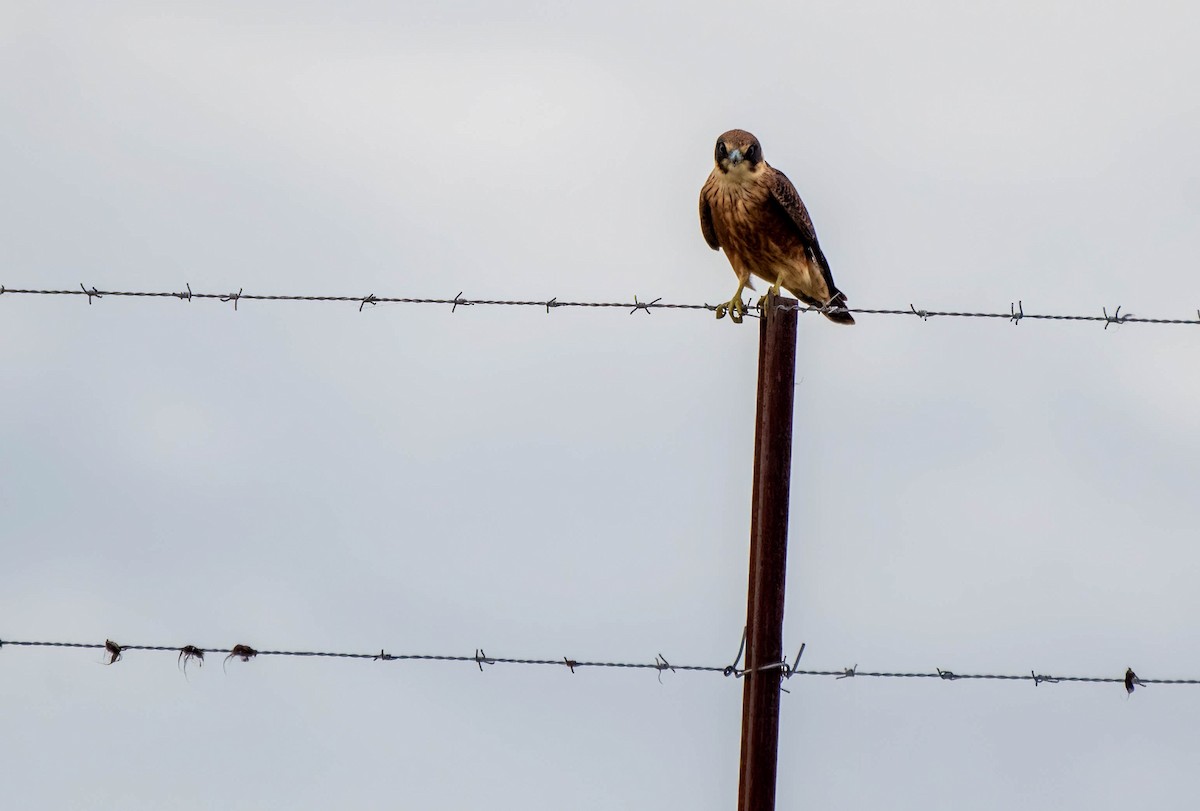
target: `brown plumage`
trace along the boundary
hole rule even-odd
[[[701,190],[699,203],[701,228],[706,241],[714,250],[723,249],[740,282],[733,300],[717,309],[718,319],[728,311],[734,321],[741,321],[741,297],[744,287],[753,288],[750,275],[756,275],[775,286],[786,289],[804,303],[815,306],[846,307],[846,296],[837,288],[808,213],[796,189],[783,173],[771,167],[763,158],[760,143],[750,132],[734,129],[723,134],[716,143],[715,166]],[[826,317],[837,323],[854,324],[854,319],[849,312],[825,312]]]

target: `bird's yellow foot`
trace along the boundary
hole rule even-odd
[[[781,284],[777,282],[771,286],[768,293],[763,295],[759,300],[757,306],[761,313],[765,308],[767,301],[769,295],[774,294],[777,298],[781,292]]]
[[[727,313],[733,323],[739,324],[743,322],[743,316],[745,312],[745,305],[741,298],[741,290],[739,289],[738,294],[733,297],[730,301],[724,304],[718,305],[715,309],[716,319],[722,319]]]

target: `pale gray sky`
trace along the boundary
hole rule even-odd
[[[17,286],[310,293],[717,302],[733,293],[734,276],[700,236],[695,203],[718,133],[751,129],[805,197],[839,283],[855,306],[1003,310],[1020,298],[1028,311],[1192,317],[1199,305],[1200,193],[1199,11],[1182,3],[833,4],[473,3],[7,3],[0,7],[0,283]],[[153,644],[490,655],[723,664],[733,657],[743,622],[757,330],[699,313],[376,306],[182,302],[1,296],[0,638]],[[801,318],[786,643],[810,667],[1121,676],[1130,664],[1145,678],[1200,677],[1198,328],[862,317],[852,330]],[[0,649],[5,803],[14,808],[515,808],[732,807],[736,801],[741,684],[719,676],[623,671],[265,658],[179,673],[170,654],[134,653],[107,669],[97,651]],[[1040,685],[1024,683],[793,679],[783,702],[779,807],[1191,809],[1196,798],[1200,688]]]

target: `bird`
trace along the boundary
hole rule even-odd
[[[785,174],[766,163],[759,140],[746,130],[732,129],[718,137],[714,153],[715,166],[700,191],[699,206],[701,232],[712,250],[723,249],[738,279],[737,291],[729,301],[715,308],[718,320],[728,313],[733,322],[742,323],[745,308],[741,295],[747,286],[754,290],[751,275],[757,275],[772,285],[771,292],[778,295],[781,286],[805,304],[822,308],[824,316],[836,323],[851,325],[856,321],[846,309],[846,296],[835,285],[829,264],[820,246],[810,217],[800,195]]]

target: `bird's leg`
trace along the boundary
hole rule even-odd
[[[759,300],[758,307],[761,312],[765,306],[769,295],[779,296],[781,292],[781,278],[777,278],[777,281],[773,284],[771,286],[768,293],[763,295]]]
[[[742,290],[746,289],[746,283],[738,280],[738,292],[733,294],[733,298],[720,305],[716,305],[716,318],[720,319],[725,317],[725,313],[730,314],[730,319],[734,324],[738,324],[742,323],[742,317],[746,310],[746,306],[742,300]]]
[[[728,313],[731,320],[735,323],[742,323],[745,310],[745,306],[742,300],[742,293],[746,286],[746,281],[739,281],[739,285],[735,294],[727,303],[719,305],[715,308],[716,319],[721,319]]]

